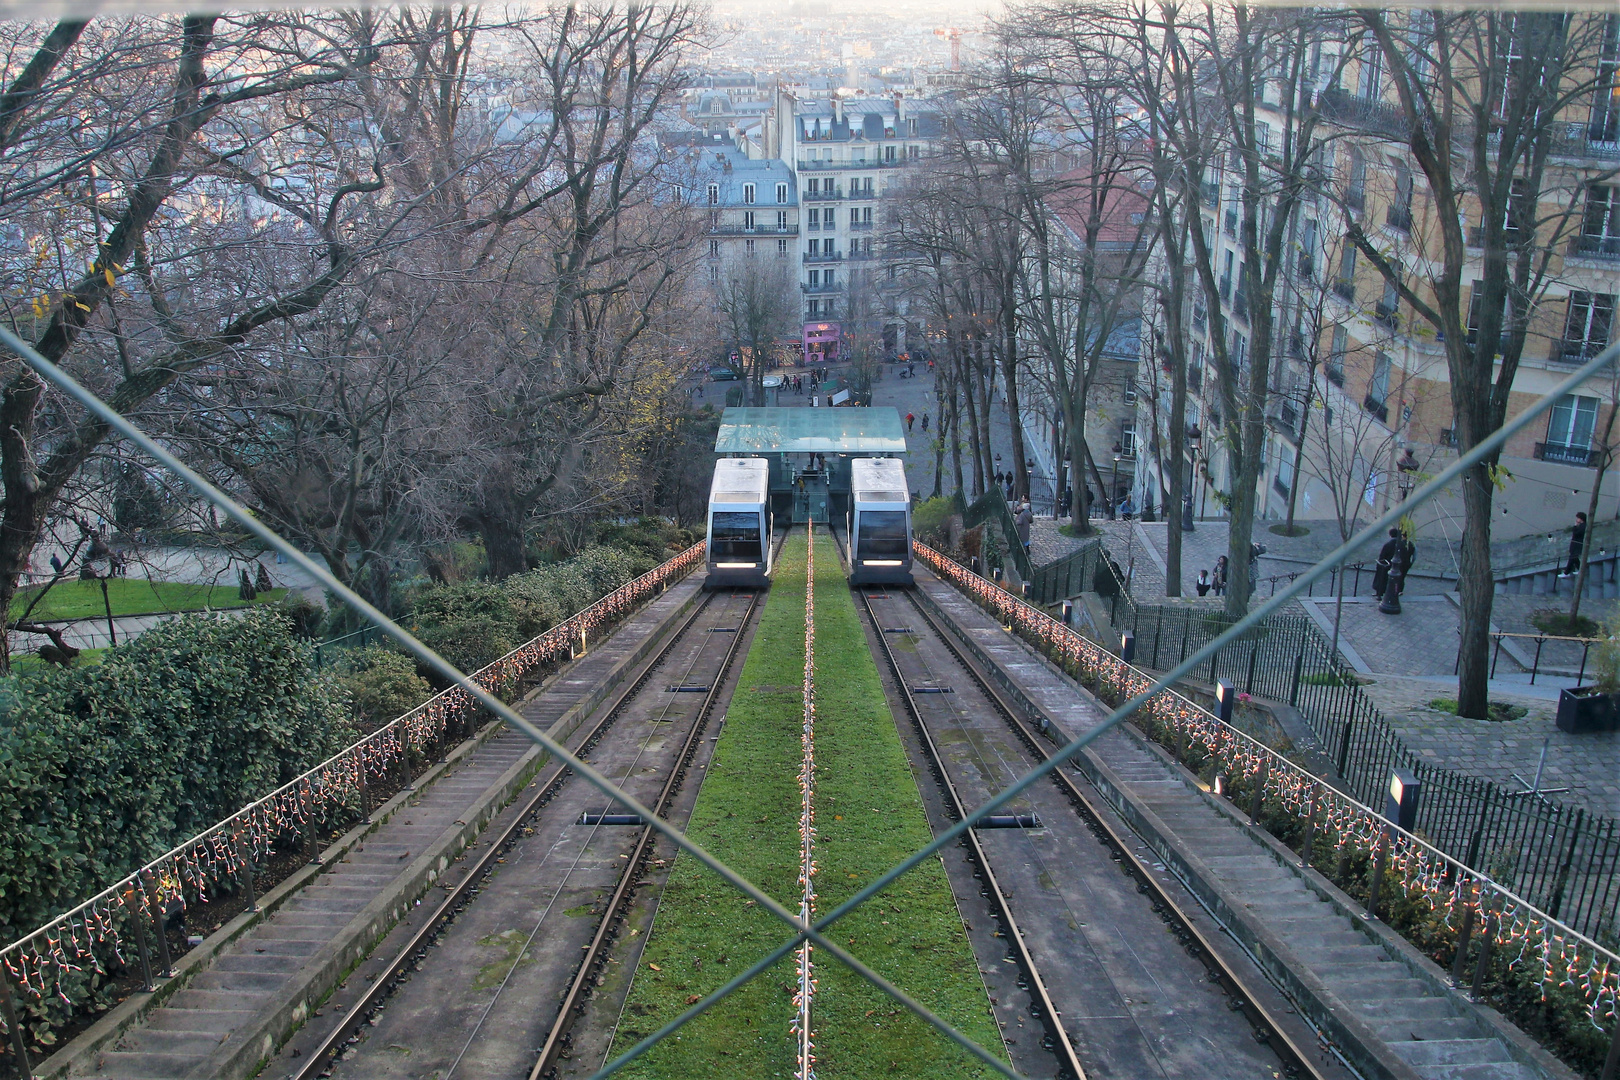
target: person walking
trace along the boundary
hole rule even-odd
[[[1399,569],[1399,576],[1396,582],[1397,595],[1402,594],[1407,580],[1415,563],[1416,547],[1414,542],[1403,534],[1401,538]]]
[[[1587,528],[1587,515],[1584,511],[1576,514],[1576,522],[1573,529],[1568,549],[1568,556],[1566,565],[1559,577],[1569,577],[1578,572],[1584,551]]]
[[[1034,517],[1030,503],[1026,498],[1019,505],[1018,513],[1015,518],[1015,527],[1019,540],[1027,554],[1030,550],[1031,542],[1031,530]]]
[[[930,419],[928,412],[925,411],[921,419],[921,430],[923,433],[927,433],[929,429]]]
[[[905,418],[907,426],[907,433],[911,432],[914,424],[915,418],[914,414],[908,412]]]
[[[1198,579],[1195,585],[1195,589],[1200,597],[1206,596],[1210,592],[1211,584],[1208,570],[1200,570]]]
[[[1212,577],[1211,584],[1212,590],[1216,596],[1225,596],[1228,578],[1228,558],[1225,554],[1218,557]]]

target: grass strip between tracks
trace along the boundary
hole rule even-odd
[[[817,832],[818,906],[828,910],[931,837],[924,810],[833,545],[821,532],[816,553]],[[801,749],[805,545],[795,536],[785,548],[689,827],[694,836],[789,907],[797,907],[799,789],[796,781]],[[672,870],[614,1042],[615,1055],[780,943],[786,929],[684,856]],[[931,859],[834,927],[835,939],[983,1045],[1001,1051],[1000,1037],[941,862]],[[974,1078],[991,1075],[909,1013],[831,958],[819,959],[814,1025],[820,1080],[859,1077]],[[650,1080],[707,1080],[716,1076],[792,1077],[795,1069],[792,960],[788,959],[682,1029],[620,1074]]]
[[[806,548],[802,534],[790,538],[775,566],[772,585],[687,828],[690,835],[791,910],[799,908],[799,823]],[[614,1056],[732,977],[781,942],[788,929],[690,857],[679,856],[661,897],[652,932],[629,994],[612,1051]],[[643,1080],[792,1077],[797,1059],[792,1035],[794,967],[791,955],[670,1037],[618,1075]]]
[[[818,910],[828,911],[932,838],[925,811],[835,549],[824,532],[817,535],[816,568],[817,818]],[[833,939],[979,1043],[999,1054],[1004,1052],[984,986],[941,861],[930,859],[830,928]],[[989,1077],[992,1073],[839,962],[825,958],[818,963],[820,986],[816,999],[817,1075],[820,1080],[880,1077]]]

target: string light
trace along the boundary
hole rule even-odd
[[[262,868],[280,836],[299,836],[316,823],[359,814],[362,776],[378,781],[409,762],[410,753],[422,751],[464,727],[481,712],[472,695],[452,686],[254,803],[150,863],[84,903],[1,949],[0,964],[6,979],[29,1002],[38,1003],[55,996],[70,1011],[91,1003],[90,976],[126,969],[128,920],[139,917],[147,928],[163,925],[165,913],[186,908],[188,897],[203,904],[221,882],[241,882],[249,865]],[[471,675],[472,680],[495,695],[510,695],[534,671],[571,657],[599,633],[694,569],[703,559],[704,545],[701,541]]]
[[[1204,759],[1232,783],[1263,784],[1263,803],[1303,821],[1316,805],[1316,837],[1331,844],[1343,865],[1372,859],[1382,837],[1389,836],[1383,891],[1392,908],[1407,905],[1427,911],[1435,929],[1412,928],[1407,934],[1432,953],[1454,953],[1461,916],[1472,910],[1474,936],[1488,936],[1496,956],[1513,955],[1506,967],[1541,988],[1541,1001],[1554,986],[1580,995],[1587,1019],[1601,1032],[1620,1015],[1620,956],[1548,915],[1485,874],[1465,866],[1342,793],[1173,690],[1164,689],[1145,702],[1131,719],[1153,740],[1174,749],[1187,761]],[[1149,689],[1156,680],[1035,607],[914,539],[917,559],[1054,660],[1106,702],[1119,703]]]
[[[814,597],[814,526],[811,522],[807,530],[804,661],[802,696],[803,708],[801,741],[802,753],[799,780],[801,791],[801,860],[800,873],[801,895],[800,918],[808,926],[815,911],[814,812],[813,798],[815,777],[814,738],[815,705],[814,692],[814,658],[815,620]],[[797,1040],[797,1080],[814,1080],[814,1054],[811,1024],[811,1006],[816,985],[809,941],[805,940],[798,948],[797,967],[797,986],[794,997],[795,1017],[790,1027]]]

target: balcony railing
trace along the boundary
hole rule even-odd
[[[1341,125],[1403,141],[1408,138],[1410,129],[1404,111],[1398,106],[1353,94],[1339,88],[1332,88],[1322,92],[1318,98],[1318,108],[1324,118]]]
[[[1590,236],[1584,234],[1576,238],[1572,246],[1571,254],[1583,257],[1610,260],[1620,259],[1620,237],[1606,236]]]
[[[836,262],[841,261],[844,256],[838,253],[824,253],[808,254],[802,255],[802,262],[813,264]]]
[[[1577,365],[1585,363],[1598,355],[1607,345],[1607,341],[1582,341],[1556,340],[1552,343],[1547,360],[1554,363]]]
[[[1353,281],[1339,280],[1333,283],[1332,290],[1335,295],[1348,302],[1354,302],[1355,296],[1355,290]]]
[[[1556,123],[1552,125],[1552,139],[1551,152],[1557,156],[1612,161],[1620,160],[1620,124],[1607,122],[1603,117],[1588,123]]]
[[[800,284],[801,291],[810,294],[824,294],[841,292],[844,284],[840,281],[832,283]]]
[[[1398,304],[1390,305],[1381,300],[1375,305],[1374,318],[1377,323],[1391,330],[1398,330],[1399,320],[1399,311]]]
[[[894,160],[846,162],[835,162],[824,160],[814,160],[798,159],[798,169],[810,171],[844,171],[900,168],[911,163],[909,159],[898,157]]]
[[[858,222],[850,222],[848,227],[852,230],[861,231],[873,230],[875,222],[871,221],[862,221]]]
[[[1390,205],[1386,213],[1386,224],[1390,227],[1410,232],[1412,225],[1412,212],[1410,207],[1402,207]]]
[[[1365,200],[1364,188],[1359,185],[1353,185],[1346,188],[1344,195],[1344,202],[1347,207],[1356,211],[1364,210]]]
[[[846,198],[841,191],[820,191],[810,192],[806,191],[802,197],[802,202],[821,202],[838,201]]]
[[[1387,423],[1388,417],[1388,411],[1387,400],[1378,400],[1370,394],[1364,398],[1363,406],[1367,412],[1381,423]]]
[[[798,226],[789,226],[781,228],[773,226],[758,226],[751,228],[740,226],[721,225],[711,227],[708,231],[709,236],[794,236],[799,234]]]
[[[1588,447],[1579,447],[1550,443],[1535,443],[1535,458],[1549,462],[1586,467],[1596,466],[1598,451]]]
[[[1327,379],[1335,385],[1342,388],[1344,384],[1344,371],[1341,363],[1330,363],[1325,366],[1325,375]]]

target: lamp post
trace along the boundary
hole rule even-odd
[[[1402,456],[1396,463],[1400,501],[1404,502],[1415,487],[1415,475],[1420,467],[1409,446]]]
[[[1112,447],[1113,464],[1111,485],[1109,494],[1110,520],[1117,520],[1117,496],[1119,464],[1122,456],[1122,445],[1117,441]]]
[[[1184,493],[1183,516],[1182,526],[1184,531],[1194,531],[1194,502],[1192,493],[1190,489]],[[1186,435],[1187,443],[1191,451],[1193,462],[1197,462],[1201,446],[1202,434],[1200,427],[1195,423],[1188,430]],[[1191,476],[1189,480],[1196,480],[1196,476]]]

